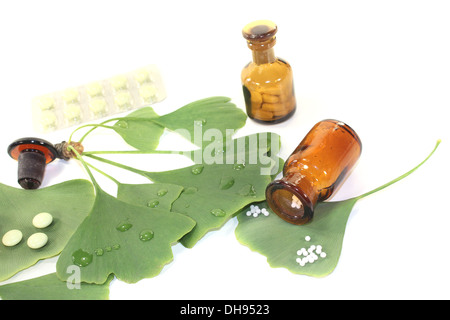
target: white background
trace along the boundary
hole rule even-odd
[[[335,118],[351,125],[362,139],[363,152],[357,167],[333,200],[343,199],[366,192],[402,174],[423,160],[433,148],[437,139],[443,140],[435,155],[413,175],[387,189],[357,203],[348,221],[341,258],[336,269],[329,276],[319,279],[293,274],[284,269],[271,269],[263,256],[238,243],[234,235],[237,219],[232,219],[219,231],[210,232],[191,250],[178,244],[173,247],[174,261],[163,269],[160,275],[131,285],[115,280],[111,284],[110,299],[448,299],[450,280],[449,234],[450,212],[448,207],[449,159],[448,111],[450,103],[450,3],[446,1],[163,1],[2,1],[0,5],[0,89],[1,95],[0,182],[16,187],[17,163],[6,154],[6,147],[16,138],[36,135],[31,126],[30,110],[32,97],[120,74],[150,64],[157,64],[163,74],[168,98],[153,108],[161,115],[194,100],[216,95],[230,96],[239,107],[244,108],[239,72],[252,56],[240,32],[244,25],[256,19],[272,19],[279,27],[275,54],[289,61],[293,68],[298,109],[294,117],[282,124],[267,126],[256,124],[249,119],[238,135],[271,130],[282,136],[282,157],[286,158],[315,123],[326,118]],[[50,185],[73,178],[88,178],[79,163],[58,161],[48,166],[44,185]],[[99,130],[86,141],[86,150],[127,148],[106,131]],[[154,156],[143,161],[137,156],[135,166],[155,170],[163,170],[189,163],[184,160]],[[56,257],[43,261],[3,283],[10,283],[55,271]],[[71,129],[40,136],[55,143],[68,139]],[[109,171],[123,182],[145,182],[140,177]],[[163,148],[176,150],[181,147],[165,134]],[[100,179],[101,185],[108,189],[108,181]]]

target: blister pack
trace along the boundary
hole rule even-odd
[[[126,73],[114,76],[110,78],[66,89],[36,97],[32,100],[33,123],[35,130],[42,133],[48,132],[80,124],[134,109],[153,104],[162,100],[166,97],[165,88],[159,71],[155,65],[151,65]]]

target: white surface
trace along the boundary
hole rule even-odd
[[[444,141],[430,161],[411,176],[389,188],[357,203],[348,222],[341,258],[333,273],[321,279],[295,275],[284,269],[271,269],[263,256],[238,243],[233,233],[238,221],[232,218],[220,231],[211,232],[190,250],[178,244],[173,247],[174,259],[159,276],[131,285],[115,280],[111,284],[111,299],[383,299],[450,298],[448,287],[450,283],[449,231],[450,219],[447,195],[449,155],[449,138],[446,114],[450,104],[450,3],[446,1],[135,1],[1,1],[0,8],[1,52],[0,56],[2,121],[0,143],[1,182],[15,187],[17,164],[5,154],[8,144],[16,138],[32,135],[30,111],[32,97],[111,76],[153,63],[159,64],[169,97],[154,108],[161,115],[194,100],[215,95],[230,96],[239,107],[244,107],[239,73],[252,56],[241,35],[241,28],[251,20],[272,19],[279,27],[276,55],[286,59],[293,67],[298,110],[294,117],[285,123],[271,126],[258,125],[249,120],[239,134],[271,130],[282,136],[282,157],[287,157],[311,127],[323,118],[337,118],[355,128],[363,143],[363,152],[358,165],[334,199],[342,199],[368,191],[404,173],[425,158],[439,138]],[[55,162],[47,168],[45,186],[73,178],[89,178],[78,163]],[[3,283],[9,283],[55,271],[56,258],[43,261]],[[86,149],[122,147],[108,132],[100,130],[86,143]],[[166,170],[172,163],[168,156],[151,158],[151,169]],[[68,139],[71,129],[42,136],[55,143]],[[143,182],[140,177],[118,173],[117,178],[123,182]],[[171,138],[165,136],[165,146],[170,145]],[[110,173],[116,175],[109,167],[102,167]],[[100,180],[106,189],[108,181]]]

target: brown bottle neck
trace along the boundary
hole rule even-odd
[[[253,62],[258,65],[270,63],[272,63],[276,61],[276,57],[273,48],[270,48],[266,50],[252,50]]]
[[[298,192],[302,194],[304,198],[308,199],[311,204],[315,206],[319,198],[319,194],[317,188],[307,179],[299,172],[292,173],[287,173],[281,180],[288,184],[293,186]]]

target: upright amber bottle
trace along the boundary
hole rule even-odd
[[[357,134],[349,126],[342,122],[334,120],[325,120],[316,124],[305,137],[286,161],[283,171],[283,179],[272,181],[266,188],[266,199],[271,209],[283,219],[294,224],[304,224],[312,219],[315,207],[318,201],[323,201],[330,197],[356,163],[361,153],[361,142]]]
[[[293,82],[293,75],[291,67],[287,62],[275,56],[273,47],[276,42],[276,37],[277,27],[273,22],[265,20],[259,20],[251,23],[245,26],[242,33],[247,42],[248,47],[252,50],[253,60],[242,70],[241,77],[247,113],[249,117],[259,122],[266,123],[278,123],[286,120],[294,114],[296,107],[296,103]]]

